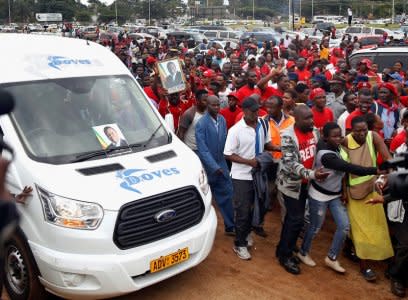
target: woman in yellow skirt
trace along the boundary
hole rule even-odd
[[[384,260],[393,256],[393,250],[389,234],[388,227],[384,210],[382,206],[366,206],[365,201],[373,198],[377,195],[374,189],[375,176],[355,176],[350,174],[347,178],[347,189],[348,201],[347,208],[350,221],[351,231],[351,236],[357,255],[360,259],[360,269],[362,274],[367,281],[376,281],[376,275],[374,271],[368,267],[367,260]],[[355,117],[352,121],[352,132],[345,139],[341,154],[346,161],[366,167],[376,167],[377,152],[379,152],[386,161],[391,157],[382,139],[377,133],[369,131],[364,117]]]

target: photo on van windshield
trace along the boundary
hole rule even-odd
[[[101,152],[101,148],[106,151],[127,146],[134,151],[140,151],[146,148],[151,148],[169,143],[168,134],[148,100],[130,76],[105,76],[101,77],[69,78],[9,84],[3,87],[15,97],[16,107],[12,115],[12,121],[27,152],[33,159],[54,164],[60,164],[67,163],[87,154]],[[102,151],[101,155],[88,156],[95,159],[107,157]],[[95,138],[97,133],[102,139]]]
[[[123,134],[117,124],[106,124],[104,125],[98,126],[94,126],[93,129],[96,137],[98,141],[101,145],[102,149],[111,149],[115,148],[128,146],[128,143],[125,138]]]

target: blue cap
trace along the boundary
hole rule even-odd
[[[289,80],[292,81],[296,81],[297,83],[298,79],[298,74],[294,72],[289,72],[288,75]]]
[[[318,74],[314,76],[310,79],[313,81],[318,82],[323,82],[327,81],[326,77],[322,74]]]
[[[403,81],[403,79],[401,75],[395,72],[396,73],[389,74],[389,76],[395,80],[397,80],[401,82]]]
[[[368,82],[369,80],[368,76],[364,75],[358,75],[353,82],[354,84],[358,84],[360,82]]]

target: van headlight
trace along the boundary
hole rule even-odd
[[[55,195],[37,186],[38,193],[42,203],[45,220],[50,223],[56,225],[76,229],[94,230],[98,227],[103,218],[103,210],[101,206],[95,203],[91,203],[74,200]]]
[[[199,175],[199,185],[202,192],[206,195],[208,194],[210,188],[208,182],[207,176],[205,170],[202,168]]]

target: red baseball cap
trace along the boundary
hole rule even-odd
[[[361,60],[359,64],[364,64],[369,68],[371,68],[372,63],[370,59],[366,58],[365,58]]]
[[[203,72],[203,76],[207,78],[211,78],[211,77],[215,76],[215,72],[213,70],[209,69],[210,70],[205,70],[207,71]]]
[[[313,89],[310,93],[309,98],[310,100],[314,100],[315,98],[319,96],[326,95],[326,93],[324,89],[320,88],[317,88]]]
[[[156,63],[157,60],[152,56],[147,57],[147,61],[146,59],[147,64],[151,64]]]
[[[379,87],[379,89],[384,88],[388,89],[394,96],[398,96],[398,92],[395,86],[392,84],[388,82],[384,83],[382,83]]]
[[[293,67],[297,65],[296,64],[294,61],[288,61],[286,65],[287,70],[288,69]]]
[[[361,81],[357,84],[357,89],[359,90],[363,88],[371,89],[372,87],[370,83]]]
[[[229,93],[227,97],[233,97],[237,99],[238,99],[237,94],[236,92],[233,92]]]

